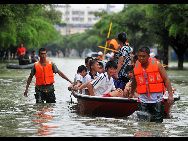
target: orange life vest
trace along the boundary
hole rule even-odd
[[[129,43],[127,42],[124,43],[129,46]]]
[[[39,61],[35,63],[35,67],[36,71],[35,75],[36,79],[36,84],[34,85],[43,85],[50,84],[54,83],[54,77],[52,67],[52,62],[49,60],[47,60],[46,66],[42,66],[39,62]]]
[[[109,47],[111,43],[113,45],[115,50],[117,49],[119,45],[115,39],[111,39],[110,44],[109,42]]]
[[[155,58],[151,58],[149,64],[148,68],[144,71],[142,68],[141,63],[138,61],[136,62],[134,70],[134,73],[137,84],[137,93],[140,94],[146,94],[147,92],[148,96],[148,100],[149,98],[149,93],[159,92],[163,92],[165,87],[164,86],[163,80],[158,69],[157,62],[157,60]],[[146,84],[146,79],[145,81],[144,73],[148,74],[147,75],[148,84]]]
[[[101,60],[100,61],[104,59],[100,57],[102,56],[99,56],[96,58]]]

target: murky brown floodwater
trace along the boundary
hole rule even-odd
[[[135,113],[129,117],[121,117],[117,118],[113,117],[98,117],[90,115],[86,115],[78,114],[74,108],[77,102],[76,98],[72,97],[74,104],[71,104],[70,92],[67,89],[70,83],[63,79],[57,74],[55,76],[55,84],[56,104],[35,104],[34,92],[35,82],[34,78],[29,89],[29,97],[27,98],[23,96],[28,76],[29,76],[30,70],[22,70],[6,69],[4,64],[0,64],[0,128],[0,137],[20,137],[57,136],[65,137],[66,136],[74,137],[81,136],[114,136],[118,137],[123,136],[127,137],[140,136],[169,137],[176,136],[188,136],[188,108],[187,110],[188,102],[188,71],[186,70],[181,71],[175,70],[169,70],[167,71],[172,84],[177,90],[181,97],[180,101],[175,102],[171,110],[171,118],[167,119],[166,118],[162,124],[147,122],[137,122],[136,115]],[[49,58],[57,65],[60,70],[73,80],[78,66],[84,63],[84,59],[53,58]]]

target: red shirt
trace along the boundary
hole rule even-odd
[[[17,53],[20,55],[18,56],[22,55],[20,54],[26,51],[27,50],[23,47],[17,49]]]

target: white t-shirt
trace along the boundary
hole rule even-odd
[[[82,82],[83,80],[83,78],[80,74],[76,74],[74,80],[74,85],[76,85],[77,81],[78,81]]]
[[[82,84],[89,82],[99,76],[99,75],[98,71],[95,76],[96,77],[93,77],[90,71],[89,71],[83,79]],[[82,94],[85,94],[85,89],[89,89],[87,87],[82,89]]]
[[[90,82],[93,86],[93,90],[95,95],[98,96],[102,96],[106,94],[107,94],[113,90],[114,90],[116,89],[114,84],[113,79],[111,76],[109,80],[108,77],[108,75],[106,71],[103,75],[103,73],[98,77],[94,80],[91,82]]]

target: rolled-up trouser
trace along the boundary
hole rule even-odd
[[[140,114],[141,112],[145,112],[149,113],[150,117],[150,122],[155,122],[159,123],[163,122],[164,110],[164,102],[160,101],[162,102],[152,103],[147,103],[139,102],[138,105],[138,111],[141,111],[140,113],[138,112],[138,120],[140,121],[144,121],[143,117],[145,117],[141,114]]]
[[[45,100],[47,104],[48,103],[56,103],[56,101],[54,100],[56,100],[55,96],[54,91],[50,91],[46,92],[40,91],[37,90],[35,95],[36,103],[44,103]]]

